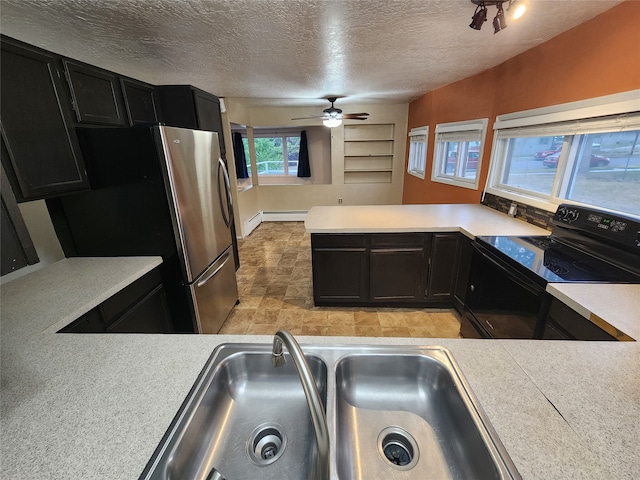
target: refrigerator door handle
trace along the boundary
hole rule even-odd
[[[223,203],[221,190],[219,190],[219,196],[220,204],[226,226],[230,227],[233,215],[233,210],[232,199],[230,191],[230,181],[228,171],[224,162],[221,157],[218,160],[219,163],[218,168],[218,179],[220,170],[222,170],[224,183],[225,199]]]
[[[222,260],[223,260],[221,264],[211,273],[209,274],[204,278],[197,282],[197,287],[201,287],[207,283],[212,278],[222,269],[229,259],[231,254],[227,251],[223,256]]]

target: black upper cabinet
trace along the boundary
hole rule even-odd
[[[213,131],[218,133],[221,153],[224,158],[226,153],[224,141],[220,103],[218,97],[189,85],[168,85],[155,87],[155,93],[157,97],[160,113],[160,121],[170,126],[193,129]]]
[[[1,238],[0,242],[1,258],[0,266],[2,275],[15,271],[28,265],[38,263],[39,259],[36,251],[13,194],[12,188],[4,172],[4,168],[0,164],[0,181],[1,187],[0,191],[1,203],[1,223],[0,228]]]
[[[142,124],[154,124],[158,123],[158,119],[153,92],[153,86],[139,81],[127,78],[121,78],[121,84],[124,97],[130,126]]]
[[[70,86],[78,123],[103,125],[122,126],[128,125],[124,100],[118,76],[111,72],[88,65],[65,60],[65,69],[68,76]]]
[[[50,197],[59,194],[88,188],[88,183],[77,137],[73,127],[74,122],[70,96],[64,80],[62,60],[57,56],[2,36],[1,49],[1,127],[3,140],[6,148],[2,148],[2,161],[14,187],[14,192],[18,201],[31,200]]]

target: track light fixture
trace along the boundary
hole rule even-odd
[[[507,27],[505,19],[505,14],[503,10],[503,3],[508,3],[507,12],[513,19],[519,18],[523,14],[528,2],[525,0],[470,0],[476,7],[470,26],[471,29],[480,30],[488,15],[487,6],[497,6],[497,13],[493,20],[494,34],[497,33]]]

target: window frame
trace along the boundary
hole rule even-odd
[[[431,181],[469,189],[478,190],[482,163],[484,146],[488,124],[488,118],[477,119],[455,122],[436,124],[431,177]],[[468,159],[469,147],[470,142],[479,142],[478,151],[478,158],[474,178],[464,176],[464,167],[457,159],[454,165],[453,175],[446,174],[449,150],[445,146],[454,142],[458,142],[457,153],[464,152],[464,157]],[[463,157],[460,154],[457,158]]]
[[[428,145],[429,126],[422,126],[411,129],[408,135],[409,139],[409,153],[407,165],[407,173],[421,179],[425,179],[426,169],[426,161]],[[423,144],[422,150],[416,150],[415,144]],[[424,136],[424,140],[420,139]]]
[[[288,166],[287,143],[287,138],[294,137],[301,138],[301,133],[303,129],[299,128],[291,129],[260,129],[254,128],[253,142],[255,150],[255,140],[261,138],[281,138],[283,147],[283,167],[284,173],[260,173],[258,166],[259,162],[256,153],[256,175],[259,177],[284,177],[288,178],[296,176],[299,163],[299,159],[293,172],[288,171],[291,167]]]
[[[627,215],[638,216],[627,212],[621,212],[596,203],[590,204],[567,198],[575,180],[574,166],[580,161],[578,155],[582,138],[590,134],[637,130],[640,119],[640,89],[631,92],[627,92],[576,102],[498,116],[495,123],[489,173],[483,195],[488,193],[548,211],[555,212],[559,204],[566,203],[603,209]],[[541,136],[564,136],[563,144],[550,194],[543,193],[516,187],[503,182],[507,157],[507,150],[510,139],[529,137],[535,137],[537,133]]]

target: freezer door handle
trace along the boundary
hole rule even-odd
[[[222,171],[224,183],[224,188],[225,198],[223,201],[222,194],[222,189],[219,190],[219,196],[220,204],[224,220],[228,228],[231,224],[231,222],[233,215],[233,211],[232,200],[230,190],[231,190],[230,183],[229,175],[225,164],[221,157],[218,160],[219,163],[218,168],[218,180],[219,178],[220,171]]]
[[[222,269],[229,259],[230,255],[229,251],[228,250],[223,256],[222,260],[220,264],[215,270],[197,283],[197,287],[201,287],[207,283],[212,278]]]

